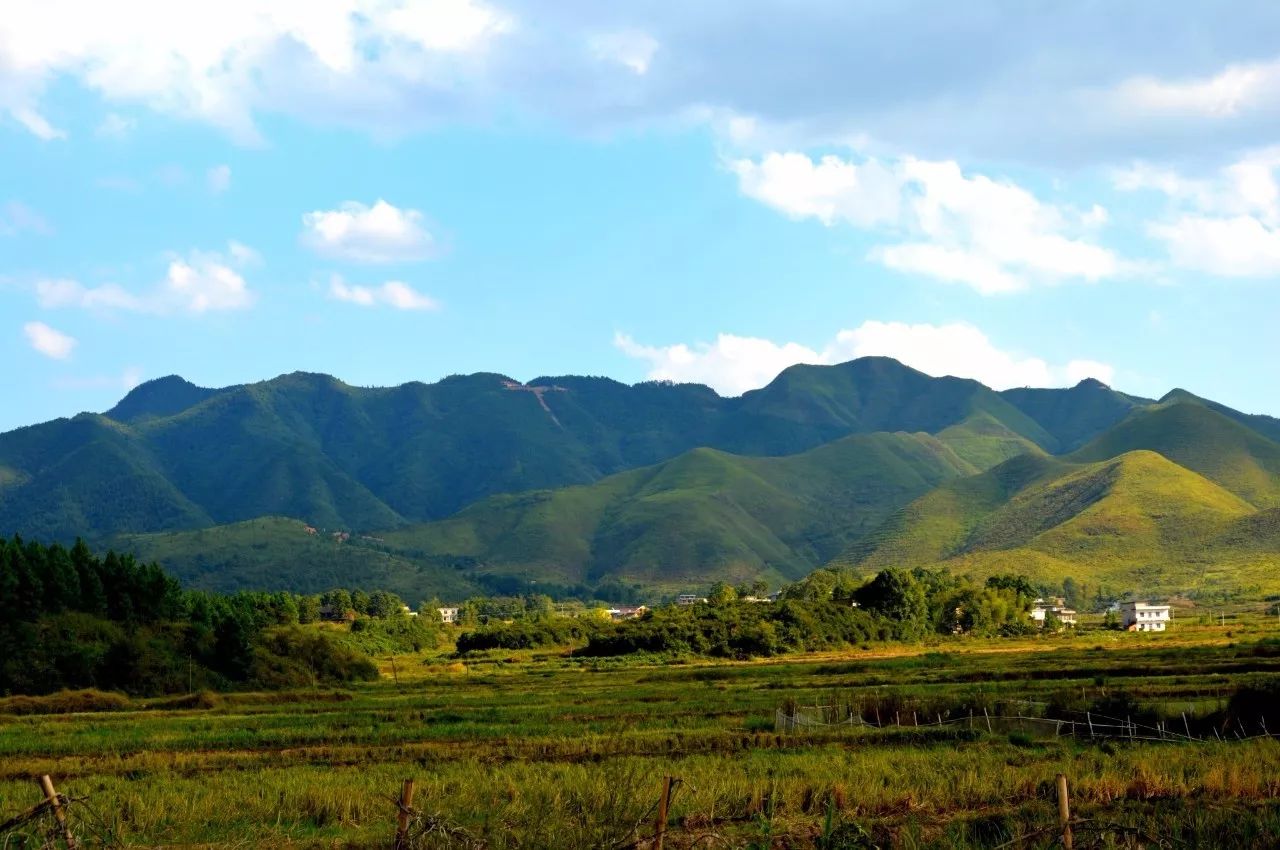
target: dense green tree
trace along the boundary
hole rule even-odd
[[[709,591],[708,600],[710,604],[720,606],[731,604],[738,600],[738,593],[728,582],[721,581],[715,583]]]
[[[898,569],[888,569],[880,572],[868,583],[855,592],[854,599],[862,608],[896,623],[904,637],[919,637],[928,630],[930,615],[925,584],[913,573]]]

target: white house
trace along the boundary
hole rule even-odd
[[[1059,596],[1048,600],[1042,599],[1037,599],[1033,602],[1031,612],[1032,619],[1043,628],[1047,613],[1052,612],[1063,626],[1073,627],[1077,624],[1076,611],[1065,606],[1063,601]]]
[[[440,607],[438,610],[442,621],[447,624],[457,624],[459,616],[459,607]]]
[[[1164,631],[1170,621],[1171,606],[1165,605],[1153,605],[1141,602],[1125,602],[1120,605],[1120,622],[1123,629],[1130,631]]]
[[[695,594],[682,594],[676,597],[676,604],[682,606],[689,606],[701,603],[707,603],[709,599]]]
[[[637,619],[644,615],[648,610],[647,606],[642,605],[638,606],[618,606],[607,609],[608,614],[612,620],[617,621]]]

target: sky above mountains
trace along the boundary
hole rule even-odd
[[[524,379],[567,372],[702,381],[729,395],[764,384],[788,364],[887,354],[929,373],[974,377],[992,386],[1067,385],[1093,376],[1128,392],[1156,396],[1178,385],[1252,412],[1280,413],[1273,374],[1280,314],[1280,8],[1272,3],[1024,3],[802,2],[600,3],[587,0],[301,0],[195,2],[10,0],[0,23],[0,430],[110,404],[140,380],[177,372],[202,385],[237,384],[299,369],[332,373],[353,384],[392,384],[484,369]]]

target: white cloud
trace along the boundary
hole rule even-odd
[[[775,208],[795,219],[816,218],[828,226],[843,221],[861,227],[895,223],[901,216],[902,176],[873,158],[857,165],[834,156],[826,156],[816,163],[805,154],[772,152],[757,162],[743,158],[731,163],[730,168],[738,176],[740,192]]]
[[[392,117],[401,104],[387,105],[385,95],[448,89],[470,56],[481,53],[489,42],[516,27],[514,17],[481,0],[334,0],[318,4],[307,0],[226,0],[217,4],[122,0],[113,4],[48,2],[44,0],[9,0],[0,21],[0,107],[40,138],[51,139],[64,135],[36,110],[43,93],[59,76],[70,75],[111,103],[140,104],[160,112],[194,118],[217,126],[244,144],[260,141],[253,114],[260,109],[299,113],[314,107],[358,110],[362,93],[366,104]]]
[[[1115,88],[1113,96],[1119,109],[1159,115],[1223,118],[1236,116],[1241,112],[1258,106],[1263,99],[1275,97],[1276,86],[1280,83],[1280,62],[1272,62],[1231,65],[1210,76],[1171,81],[1151,76],[1138,76],[1124,81]]]
[[[618,64],[641,76],[648,72],[653,59],[660,46],[656,39],[647,33],[636,30],[619,31],[595,34],[588,39],[588,46],[593,56],[599,60]]]
[[[515,23],[512,17],[491,6],[469,0],[420,0],[391,9],[379,23],[379,28],[386,34],[393,33],[429,51],[458,53],[473,50],[493,37],[510,31]]]
[[[30,233],[38,235],[51,235],[54,230],[45,218],[36,211],[22,203],[17,201],[11,201],[0,207],[0,236],[15,236],[22,233]]]
[[[1157,222],[1149,225],[1148,232],[1155,238],[1164,242],[1174,264],[1185,269],[1229,277],[1260,277],[1280,274],[1280,230],[1266,225],[1254,216],[1216,217],[1187,215],[1170,222]]]
[[[1154,190],[1166,196],[1171,207],[1163,216],[1147,223],[1147,234],[1164,244],[1173,265],[1187,270],[1228,277],[1264,277],[1280,274],[1280,185],[1276,173],[1280,166],[1280,148],[1272,147],[1251,152],[1209,176],[1187,177],[1174,170],[1139,162],[1113,176],[1113,184],[1122,191]]]
[[[191,313],[244,309],[251,305],[255,298],[241,274],[226,263],[220,255],[212,253],[193,252],[186,258],[176,258],[170,262],[166,277],[157,294],[157,303],[174,306]]]
[[[227,191],[230,187],[231,183],[231,170],[228,165],[223,164],[212,167],[206,172],[206,181],[209,191],[214,194],[220,194]]]
[[[781,344],[765,339],[720,334],[714,343],[694,345],[680,344],[662,347],[643,346],[624,334],[615,335],[615,345],[626,354],[649,363],[648,378],[708,384],[724,395],[735,395],[765,385],[786,367],[799,363],[831,364],[868,356],[885,356],[932,375],[972,378],[996,389],[1024,386],[1071,386],[1089,376],[1110,384],[1115,370],[1106,363],[1078,358],[1063,365],[1052,365],[1044,359],[999,349],[979,328],[960,322],[941,325],[867,321],[855,328],[842,330],[820,351],[791,341]]]
[[[731,164],[742,192],[796,219],[815,218],[829,226],[842,222],[863,229],[879,229],[892,238],[908,237],[908,241],[878,246],[869,256],[893,269],[965,284],[984,294],[1013,292],[1035,284],[1074,280],[1097,281],[1118,275],[1122,264],[1111,251],[1087,240],[1082,232],[1098,227],[1106,218],[1106,210],[1096,204],[1086,213],[1042,202],[1027,190],[1011,182],[964,174],[957,163],[904,158],[890,164],[871,157],[857,163],[828,155],[816,163],[805,154],[773,152],[756,162],[745,158]]]
[[[811,0],[799,11],[777,0],[748,15],[733,3],[568,3],[558,0],[228,0],[216,3],[121,0],[110,4],[59,0],[6,0],[0,23],[0,109],[47,138],[59,133],[42,114],[56,84],[78,84],[124,115],[140,107],[212,124],[245,143],[259,142],[259,116],[281,113],[319,124],[337,123],[393,136],[448,120],[482,121],[516,111],[581,127],[687,119],[695,111],[739,114],[794,130],[804,148],[867,134],[894,147],[939,159],[961,149],[987,161],[1074,160],[1142,155],[1170,148],[1203,149],[1205,125],[1240,124],[1250,143],[1276,136],[1276,61],[1265,56],[1274,24],[1260,4],[1223,11],[1216,4],[1184,4],[1155,24],[1145,4],[1062,3],[1047,9],[996,3],[938,5],[912,0],[890,4]],[[631,70],[631,74],[601,74],[601,59]]]
[[[173,256],[169,261],[164,278],[148,292],[136,294],[114,283],[88,287],[73,279],[45,279],[36,282],[35,291],[38,304],[47,309],[74,308],[102,311],[118,310],[162,314],[181,312],[193,314],[244,309],[252,305],[257,298],[238,269],[257,261],[256,251],[232,241],[226,255],[216,252],[192,251],[184,256]]]
[[[413,209],[400,209],[380,199],[371,207],[352,201],[344,202],[337,209],[311,211],[303,216],[303,242],[318,253],[328,257],[366,263],[391,263],[425,259],[431,255],[436,240],[425,228],[423,213]]]
[[[43,116],[30,107],[19,106],[11,109],[11,114],[14,119],[36,137],[45,141],[61,140],[66,138],[66,133],[55,127]]]
[[[64,360],[69,358],[77,342],[74,338],[59,331],[42,322],[34,321],[25,324],[23,330],[31,347],[38,352],[50,358]]]
[[[715,343],[692,346],[681,344],[662,347],[647,346],[636,343],[629,335],[615,334],[615,345],[629,356],[649,362],[648,379],[707,384],[725,395],[736,395],[764,385],[786,367],[798,363],[825,363],[819,353],[797,343],[778,344],[765,339],[719,334]]]
[[[330,280],[329,294],[333,299],[368,307],[380,305],[391,307],[398,310],[435,310],[439,308],[439,303],[430,297],[418,292],[411,286],[401,281],[389,281],[378,286],[348,285],[341,276],[335,275]]]

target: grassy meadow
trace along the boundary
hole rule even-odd
[[[1275,617],[1236,613],[1223,624],[1188,616],[1164,636],[1085,630],[1078,634],[1014,640],[946,640],[753,662],[690,662],[574,659],[562,651],[495,653],[460,659],[442,651],[382,658],[383,679],[343,690],[208,694],[150,700],[89,696],[89,706],[62,696],[0,700],[0,820],[39,801],[34,775],[51,773],[81,819],[91,808],[125,846],[389,847],[397,811],[391,801],[404,777],[416,779],[417,847],[649,847],[662,778],[676,776],[666,847],[1051,847],[1056,842],[1054,776],[1069,776],[1081,846],[1275,846],[1280,840],[1280,742],[1246,727],[1247,741],[1090,741],[964,722],[931,728],[901,719],[1032,712],[1049,705],[1084,705],[1122,694],[1177,727],[1222,708],[1238,684],[1280,677],[1280,628]],[[776,731],[775,712],[784,706],[835,703],[882,715],[887,728]]]

